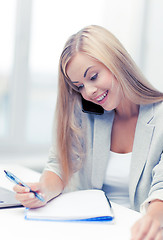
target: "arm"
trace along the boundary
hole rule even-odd
[[[22,203],[25,207],[33,208],[40,207],[44,205],[50,200],[61,193],[63,190],[63,183],[59,176],[56,174],[50,171],[44,171],[44,172],[41,177],[39,182],[37,183],[32,183],[28,184],[31,188],[33,191],[37,191],[39,193],[44,197],[45,201],[46,202],[42,202],[37,199],[34,195],[33,193],[29,192],[29,189],[21,186],[17,185],[14,186],[14,190],[16,193],[16,199]]]
[[[41,188],[44,193],[46,196],[47,201],[48,201],[55,197],[56,196],[57,196],[62,192],[64,187],[63,183],[61,179],[58,175],[53,172],[49,171],[44,171],[44,172],[41,177],[40,180]]]
[[[152,239],[157,240],[162,240],[163,238],[163,201],[159,200],[155,199],[157,200],[153,200],[149,205],[146,214],[139,220],[135,223],[131,230],[131,239],[134,240],[144,240],[142,239],[148,240]]]
[[[161,154],[158,164],[153,168],[152,173],[152,178],[151,188],[149,193],[149,197],[146,199],[142,205],[141,211],[146,213],[145,214],[141,219],[136,222],[132,228],[131,233],[132,231],[132,239],[135,240],[143,240],[141,239],[149,240],[147,239],[163,240],[163,154]]]

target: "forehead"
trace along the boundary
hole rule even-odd
[[[81,53],[77,53],[72,59],[68,65],[67,68],[67,73],[71,80],[76,79],[79,77],[84,76],[84,74],[87,69],[87,68],[98,65],[100,63],[94,59],[90,57],[85,54]]]

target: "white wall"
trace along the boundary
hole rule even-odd
[[[147,77],[151,82],[155,86],[160,90],[163,91],[163,1],[161,0],[150,0],[149,8],[148,10],[146,34],[144,41],[145,55],[144,64],[143,68],[144,72]]]
[[[8,73],[10,81],[6,86],[15,85],[15,87],[10,87],[6,90],[9,97],[16,96],[18,104],[13,104],[12,100],[10,106],[11,109],[4,107],[6,112],[5,119],[7,135],[0,133],[0,161],[7,162],[6,156],[11,153],[11,158],[8,158],[9,163],[11,161],[24,164],[40,166],[47,159],[49,144],[50,146],[53,114],[55,89],[53,85],[58,69],[58,58],[61,51],[66,40],[69,36],[83,27],[90,24],[98,24],[104,26],[114,34],[123,44],[147,78],[154,86],[163,91],[163,73],[162,69],[163,55],[163,22],[162,18],[163,6],[163,0],[79,0],[62,0],[58,1],[50,0],[14,0],[23,8],[18,8],[16,26],[21,25],[22,29],[17,36],[16,41],[18,47],[15,52],[15,59],[17,59],[17,72],[23,73],[15,75],[14,82],[12,74]],[[12,121],[12,125],[17,124],[13,133],[13,138],[9,135],[11,131],[11,126],[9,126],[9,112],[7,112],[12,110],[15,115],[15,121]],[[8,10],[7,6],[13,9],[13,6],[9,4],[10,0],[5,0],[9,3],[3,9],[3,4],[1,4],[1,12],[5,12],[4,16],[7,16]],[[5,64],[1,64],[4,61],[3,50],[0,58],[0,77]],[[28,36],[27,27],[24,27],[22,19],[27,22],[27,26],[31,22],[31,28]],[[6,48],[9,49],[8,41],[11,37],[6,37],[3,42]],[[1,14],[3,24],[0,27],[2,34],[6,18]],[[28,159],[27,152],[30,156],[35,153],[41,156]],[[27,52],[26,56],[20,49],[20,43]],[[20,152],[26,157],[22,159],[17,157]],[[23,67],[27,68],[28,74],[24,76],[25,71],[22,71]],[[14,32],[15,28],[12,28],[11,34],[14,38]],[[26,60],[26,65],[21,61],[21,57]],[[21,131],[19,122],[21,122],[24,131]],[[23,43],[28,40],[29,47]],[[23,111],[18,110],[21,103]],[[13,57],[14,67],[16,62]],[[3,37],[8,35],[1,34]],[[20,95],[24,95],[23,99]],[[0,124],[1,129],[3,124]]]
[[[125,0],[121,1],[117,0],[107,0],[106,15],[106,27],[114,33],[120,40],[131,55],[146,77],[157,89],[163,91],[163,70],[162,72],[163,54],[163,0]]]

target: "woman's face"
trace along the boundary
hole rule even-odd
[[[73,84],[77,87],[83,98],[94,103],[102,106],[105,110],[109,111],[114,109],[117,108],[121,101],[122,97],[122,93],[121,88],[117,80],[107,67],[106,67],[101,63],[83,53],[77,53],[68,65],[67,69],[67,73]]]

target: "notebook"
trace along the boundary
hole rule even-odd
[[[15,193],[7,189],[0,187],[0,208],[18,207],[22,206],[20,202],[18,202],[15,198]]]
[[[25,213],[25,219],[28,220],[63,221],[112,221],[114,218],[113,210],[110,203],[105,194],[102,190],[82,190],[73,192],[65,193],[61,194],[49,202],[45,206],[38,208],[32,209],[26,208]]]

